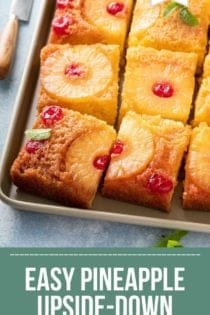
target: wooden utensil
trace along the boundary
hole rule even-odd
[[[30,17],[31,7],[32,9],[33,0],[13,0],[10,13],[10,17],[3,30],[1,33],[0,42],[0,79],[5,79],[7,76],[11,67],[16,48],[18,30],[19,26],[19,20],[24,21],[28,21]]]

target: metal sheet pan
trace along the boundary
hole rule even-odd
[[[50,0],[43,0],[40,16],[28,59],[14,109],[9,131],[2,158],[0,169],[0,196],[3,201],[15,208],[23,210],[63,215],[74,216],[85,218],[107,220],[132,224],[136,224],[168,228],[176,228],[210,233],[210,213],[191,211],[184,211],[181,206],[181,184],[177,189],[173,201],[172,212],[169,214],[154,210],[130,204],[107,199],[102,197],[98,194],[91,210],[86,210],[67,207],[57,204],[48,200],[37,197],[18,190],[11,182],[9,172],[12,162],[16,157],[23,142],[24,130],[29,127],[34,119],[36,108],[36,97],[38,85],[39,69],[39,61],[40,49],[45,45],[49,31],[49,27],[54,9],[54,1]]]

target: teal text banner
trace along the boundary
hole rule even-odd
[[[141,315],[210,315],[210,249],[89,249],[2,249],[0,251],[0,314],[9,315]]]

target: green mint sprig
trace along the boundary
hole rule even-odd
[[[173,2],[173,1],[169,3],[164,10],[163,15],[164,17],[168,17],[170,15],[175,11],[180,8],[183,7],[182,5],[176,2]]]
[[[168,240],[167,245],[166,247],[169,248],[180,248],[184,246],[182,245],[181,242],[174,240]]]
[[[159,242],[155,244],[155,247],[175,248],[183,247],[183,245],[181,243],[182,238],[186,236],[188,233],[189,232],[178,230],[177,230],[172,233],[168,235],[163,237]]]
[[[31,140],[45,140],[49,139],[51,135],[51,131],[53,130],[49,129],[28,129],[30,130],[26,130],[25,133],[26,137]]]
[[[197,18],[190,12],[188,8],[185,7],[181,9],[179,15],[180,13],[180,17],[184,23],[190,26],[197,26],[199,23]]]
[[[163,15],[165,17],[167,17],[171,15],[174,11],[179,10],[179,15],[182,21],[186,24],[190,26],[196,26],[200,23],[199,22],[196,16],[193,15],[187,7],[181,4],[174,1],[173,1],[169,3],[164,10]]]

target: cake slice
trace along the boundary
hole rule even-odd
[[[206,123],[202,123],[193,130],[191,140],[190,146],[185,167],[186,175],[184,184],[183,205],[185,209],[197,210],[210,211],[210,128]]]
[[[82,115],[77,112],[67,110],[57,106],[47,106],[40,114],[35,123],[33,129],[27,132],[30,138],[21,150],[18,156],[14,162],[11,169],[11,174],[12,180],[16,186],[25,191],[60,202],[67,205],[86,208],[90,208],[96,193],[100,180],[109,161],[110,150],[116,137],[114,129],[106,123],[88,115]]]
[[[118,45],[107,45],[97,44],[95,45],[77,45],[73,46],[67,45],[49,45],[43,48],[41,55],[41,64],[40,79],[41,87],[38,107],[40,111],[44,107],[53,104],[70,109],[78,111],[84,114],[89,114],[106,121],[110,124],[114,124],[117,112],[119,59],[120,54]]]
[[[209,0],[203,0],[199,1],[195,0],[189,0],[189,10],[197,20],[197,24],[189,25],[189,20],[185,19],[186,15],[186,10],[181,13],[181,9],[171,10],[167,16],[163,15],[170,2],[168,1],[164,1],[160,4],[156,5],[152,5],[150,0],[137,0],[129,39],[129,45],[132,46],[141,45],[158,49],[163,49],[175,51],[190,52],[194,52],[198,54],[198,68],[201,69],[206,50],[209,19]],[[180,18],[180,14],[185,15],[183,18]]]
[[[57,7],[52,24],[49,41],[52,43],[61,44],[67,43],[74,44],[92,44],[97,43],[116,44],[120,45],[122,52],[128,28],[133,4],[133,0],[122,0],[118,1],[102,0],[98,1],[94,0],[65,0],[67,1],[57,0]]]
[[[155,116],[139,115],[133,112],[128,112],[123,119],[117,138],[117,140],[111,151],[111,161],[105,179],[102,192],[104,196],[153,208],[159,209],[168,212],[171,210],[171,202],[175,187],[177,183],[177,177],[181,162],[189,141],[190,129],[181,122],[163,119],[159,116]]]
[[[209,52],[206,57],[205,59],[203,72],[203,76],[201,79],[201,83],[196,100],[195,105],[195,109],[194,120],[193,122],[194,126],[198,126],[200,122],[207,122],[209,126],[210,124],[210,49]]]
[[[194,91],[195,81],[194,73],[195,74],[197,59],[197,55],[193,53],[173,52],[165,50],[157,50],[153,48],[148,48],[140,46],[129,48],[127,52],[127,63],[122,96],[122,104],[120,112],[120,120],[124,116],[127,111],[131,110],[141,114],[160,115],[164,118],[167,118],[187,122],[189,115]]]
[[[210,76],[203,79],[199,90],[195,104],[195,112],[193,124],[196,126],[199,125],[200,122],[207,122],[210,126]]]
[[[210,77],[210,47],[207,55],[205,59],[203,72],[203,76],[204,78],[206,77]],[[210,42],[209,43],[210,45]]]

